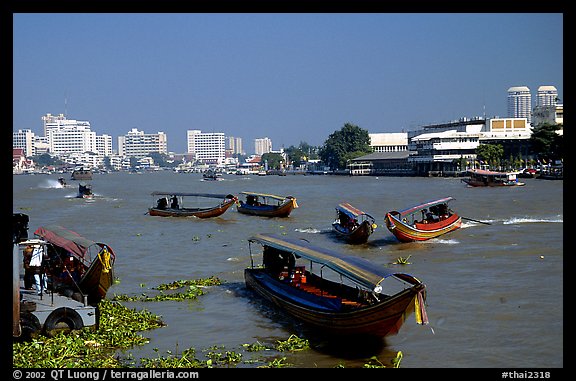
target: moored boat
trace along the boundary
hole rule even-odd
[[[251,192],[240,192],[241,195],[245,196],[245,200],[239,200],[237,211],[244,214],[269,217],[288,217],[294,209],[299,208],[295,197],[291,196],[281,196],[270,194]]]
[[[271,302],[289,315],[320,332],[330,335],[354,336],[361,335],[383,337],[397,334],[409,314],[415,311],[417,323],[427,324],[427,318],[425,309],[426,287],[421,281],[409,274],[384,268],[359,257],[345,255],[312,245],[304,240],[267,234],[257,234],[249,239],[251,262],[251,267],[245,269],[245,281],[247,287]],[[262,254],[262,265],[254,266],[254,256]],[[253,246],[261,246],[261,251]]]
[[[333,231],[337,233],[339,237],[343,238],[348,242],[354,244],[366,243],[370,235],[373,233],[377,226],[375,223],[375,219],[370,215],[356,208],[348,203],[340,203],[336,209],[336,218],[332,224]]]
[[[467,171],[468,177],[461,180],[471,187],[487,187],[510,186],[524,186],[525,183],[518,181],[518,176],[516,172],[501,172],[478,169],[472,169]]]
[[[154,202],[156,204],[148,209],[148,214],[152,216],[173,217],[187,217],[208,218],[217,217],[223,214],[233,205],[238,201],[237,197],[231,194],[218,194],[198,193],[176,192],[160,192],[156,191],[151,193],[154,198],[162,196]],[[222,200],[216,205],[191,207],[183,205],[185,197],[217,199]]]
[[[58,225],[41,226],[34,232],[35,236],[47,243],[47,254],[50,265],[46,270],[49,274],[48,278],[53,280],[53,288],[61,287],[62,276],[70,282],[62,282],[70,285],[88,299],[89,304],[96,304],[106,296],[108,290],[113,283],[113,267],[116,256],[111,247],[107,244],[93,241],[84,237],[73,231]],[[67,262],[76,263],[74,267],[78,272],[73,283],[71,277],[71,266]]]
[[[448,203],[454,199],[451,197],[448,197],[424,203],[399,211],[391,211],[385,214],[385,223],[388,229],[399,241],[403,242],[422,241],[438,237],[461,227],[462,219],[459,215],[448,207]]]

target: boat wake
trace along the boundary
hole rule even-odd
[[[505,225],[513,224],[536,223],[563,223],[563,218],[561,215],[557,215],[559,216],[548,218],[542,218],[520,217],[514,217],[509,219],[502,222]]]
[[[59,189],[64,188],[64,186],[57,180],[51,179],[47,179],[43,181],[38,185],[39,188],[52,189],[56,188]]]
[[[322,230],[317,229],[315,228],[310,227],[306,228],[296,228],[295,231],[297,232],[304,233],[315,234],[322,233]]]

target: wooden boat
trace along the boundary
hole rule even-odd
[[[58,280],[70,273],[64,266],[72,257],[80,274],[77,283],[71,282],[83,296],[87,296],[89,303],[95,305],[106,296],[108,290],[113,283],[113,267],[115,260],[115,254],[111,247],[106,244],[90,240],[81,236],[77,233],[61,226],[55,225],[50,225],[38,228],[34,233],[38,238],[48,243],[47,248],[50,266],[47,270],[49,280],[52,279],[53,287],[58,284]]]
[[[524,186],[525,183],[518,181],[518,175],[514,172],[500,172],[478,169],[472,169],[467,172],[470,177],[461,180],[472,187],[485,187],[508,186]]]
[[[379,266],[357,256],[348,256],[312,245],[305,240],[266,234],[257,234],[249,239],[251,262],[251,267],[245,269],[245,281],[247,287],[271,302],[289,315],[315,329],[331,336],[365,335],[382,337],[397,334],[409,314],[416,311],[417,323],[428,324],[424,304],[426,296],[426,287],[422,282],[411,275]],[[262,265],[254,266],[254,256],[262,254]],[[260,245],[262,250],[253,248]]]
[[[236,203],[238,199],[235,195],[196,193],[170,192],[158,192],[156,191],[151,193],[154,198],[161,196],[156,202],[156,204],[148,209],[148,213],[152,216],[173,217],[187,217],[208,218],[220,216],[227,211],[230,207]],[[184,207],[184,197],[191,197],[212,198],[221,199],[220,203],[216,205],[195,207]]]
[[[336,218],[332,224],[333,231],[334,231],[348,242],[354,244],[365,243],[376,228],[375,219],[368,214],[354,207],[348,203],[340,203],[336,209]]]
[[[71,175],[71,179],[74,180],[92,180],[92,172],[90,169],[86,169],[82,167],[78,167],[73,170],[73,171]]]
[[[81,182],[79,185],[78,193],[76,197],[78,198],[91,199],[92,199],[94,195],[93,195],[91,187],[91,186],[92,185]]]
[[[385,222],[388,229],[396,238],[402,242],[422,241],[437,237],[457,229],[461,227],[462,222],[462,218],[448,207],[448,203],[454,199],[451,197],[447,197],[414,206],[401,211],[391,211],[386,214],[385,218]]]
[[[207,181],[218,181],[223,180],[222,175],[223,174],[219,173],[212,169],[209,169],[203,173],[203,179]]]
[[[237,211],[244,214],[269,217],[288,217],[294,208],[299,208],[295,197],[291,196],[281,196],[269,194],[250,192],[241,192],[240,194],[244,195],[246,199],[245,200],[239,200]]]

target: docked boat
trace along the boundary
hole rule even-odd
[[[151,193],[155,200],[159,196],[161,197],[155,201],[155,205],[148,209],[148,214],[152,216],[173,217],[187,217],[208,218],[220,216],[224,213],[233,205],[238,201],[237,197],[231,194],[184,193],[185,192],[158,192],[156,191]],[[217,205],[197,206],[193,207],[185,206],[185,198],[219,199],[220,201]]]
[[[399,211],[390,211],[385,216],[385,223],[388,229],[399,241],[403,242],[422,241],[437,237],[457,229],[461,227],[462,219],[459,215],[448,207],[448,203],[454,199],[451,197],[444,198],[424,203]]]
[[[79,185],[78,193],[76,197],[78,198],[91,199],[92,199],[94,195],[93,195],[91,186],[92,185],[81,182]]]
[[[92,180],[92,175],[93,177],[92,171],[83,167],[78,167],[73,170],[73,171],[71,175],[71,179],[74,180]]]
[[[86,296],[90,304],[95,305],[106,296],[108,290],[113,283],[113,267],[115,260],[115,254],[111,247],[107,244],[93,241],[84,237],[73,231],[58,225],[41,226],[34,232],[35,236],[46,243],[47,253],[49,266],[46,270],[48,279],[52,284],[52,288],[58,290],[62,288],[66,289],[66,284],[75,292],[80,292],[82,296]],[[77,272],[73,277],[72,268]]]
[[[472,169],[467,171],[468,177],[461,180],[469,186],[474,187],[486,187],[509,186],[523,186],[526,184],[519,181],[518,176],[516,172],[501,172],[478,169]]]
[[[294,196],[281,196],[269,194],[250,192],[241,192],[240,194],[244,196],[246,200],[239,200],[237,211],[244,214],[269,217],[288,217],[292,211],[299,207]]]
[[[336,217],[332,225],[333,231],[337,233],[338,236],[344,238],[348,243],[357,244],[366,243],[370,235],[373,233],[377,226],[374,218],[370,215],[356,208],[348,203],[340,203],[336,209]]]
[[[357,256],[349,256],[311,245],[307,240],[264,234],[257,234],[249,239],[251,267],[245,269],[245,278],[246,286],[257,294],[271,302],[292,317],[315,329],[331,336],[339,335],[343,336],[360,335],[383,337],[397,334],[409,314],[415,311],[417,323],[427,324],[427,317],[425,309],[426,287],[421,281],[409,274],[382,267]],[[262,264],[255,265],[254,257],[261,257]]]

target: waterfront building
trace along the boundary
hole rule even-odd
[[[265,138],[258,138],[254,140],[255,150],[255,154],[260,156],[266,153],[268,153],[272,151],[272,140],[267,137],[263,137]]]
[[[400,133],[369,133],[370,143],[373,152],[402,152],[408,150],[408,135],[405,131]]]
[[[517,86],[515,87],[510,87],[508,90],[508,117],[515,118],[526,118],[530,124],[531,121],[532,105],[530,89],[525,86]]]
[[[47,128],[47,136],[49,145],[49,149],[52,154],[59,155],[74,153],[91,152],[96,152],[96,133],[91,130],[88,122],[78,122],[74,120],[69,120],[70,123],[65,123],[55,126]]]
[[[202,133],[201,130],[187,130],[187,152],[195,155],[195,159],[205,164],[214,164],[218,165],[224,163],[226,157],[225,140],[225,134],[221,132]]]
[[[139,131],[137,128],[133,128],[125,135],[118,137],[118,152],[121,156],[141,158],[147,156],[151,153],[155,152],[163,154],[167,154],[167,135],[163,132],[159,132],[155,134],[147,134],[142,131]]]

